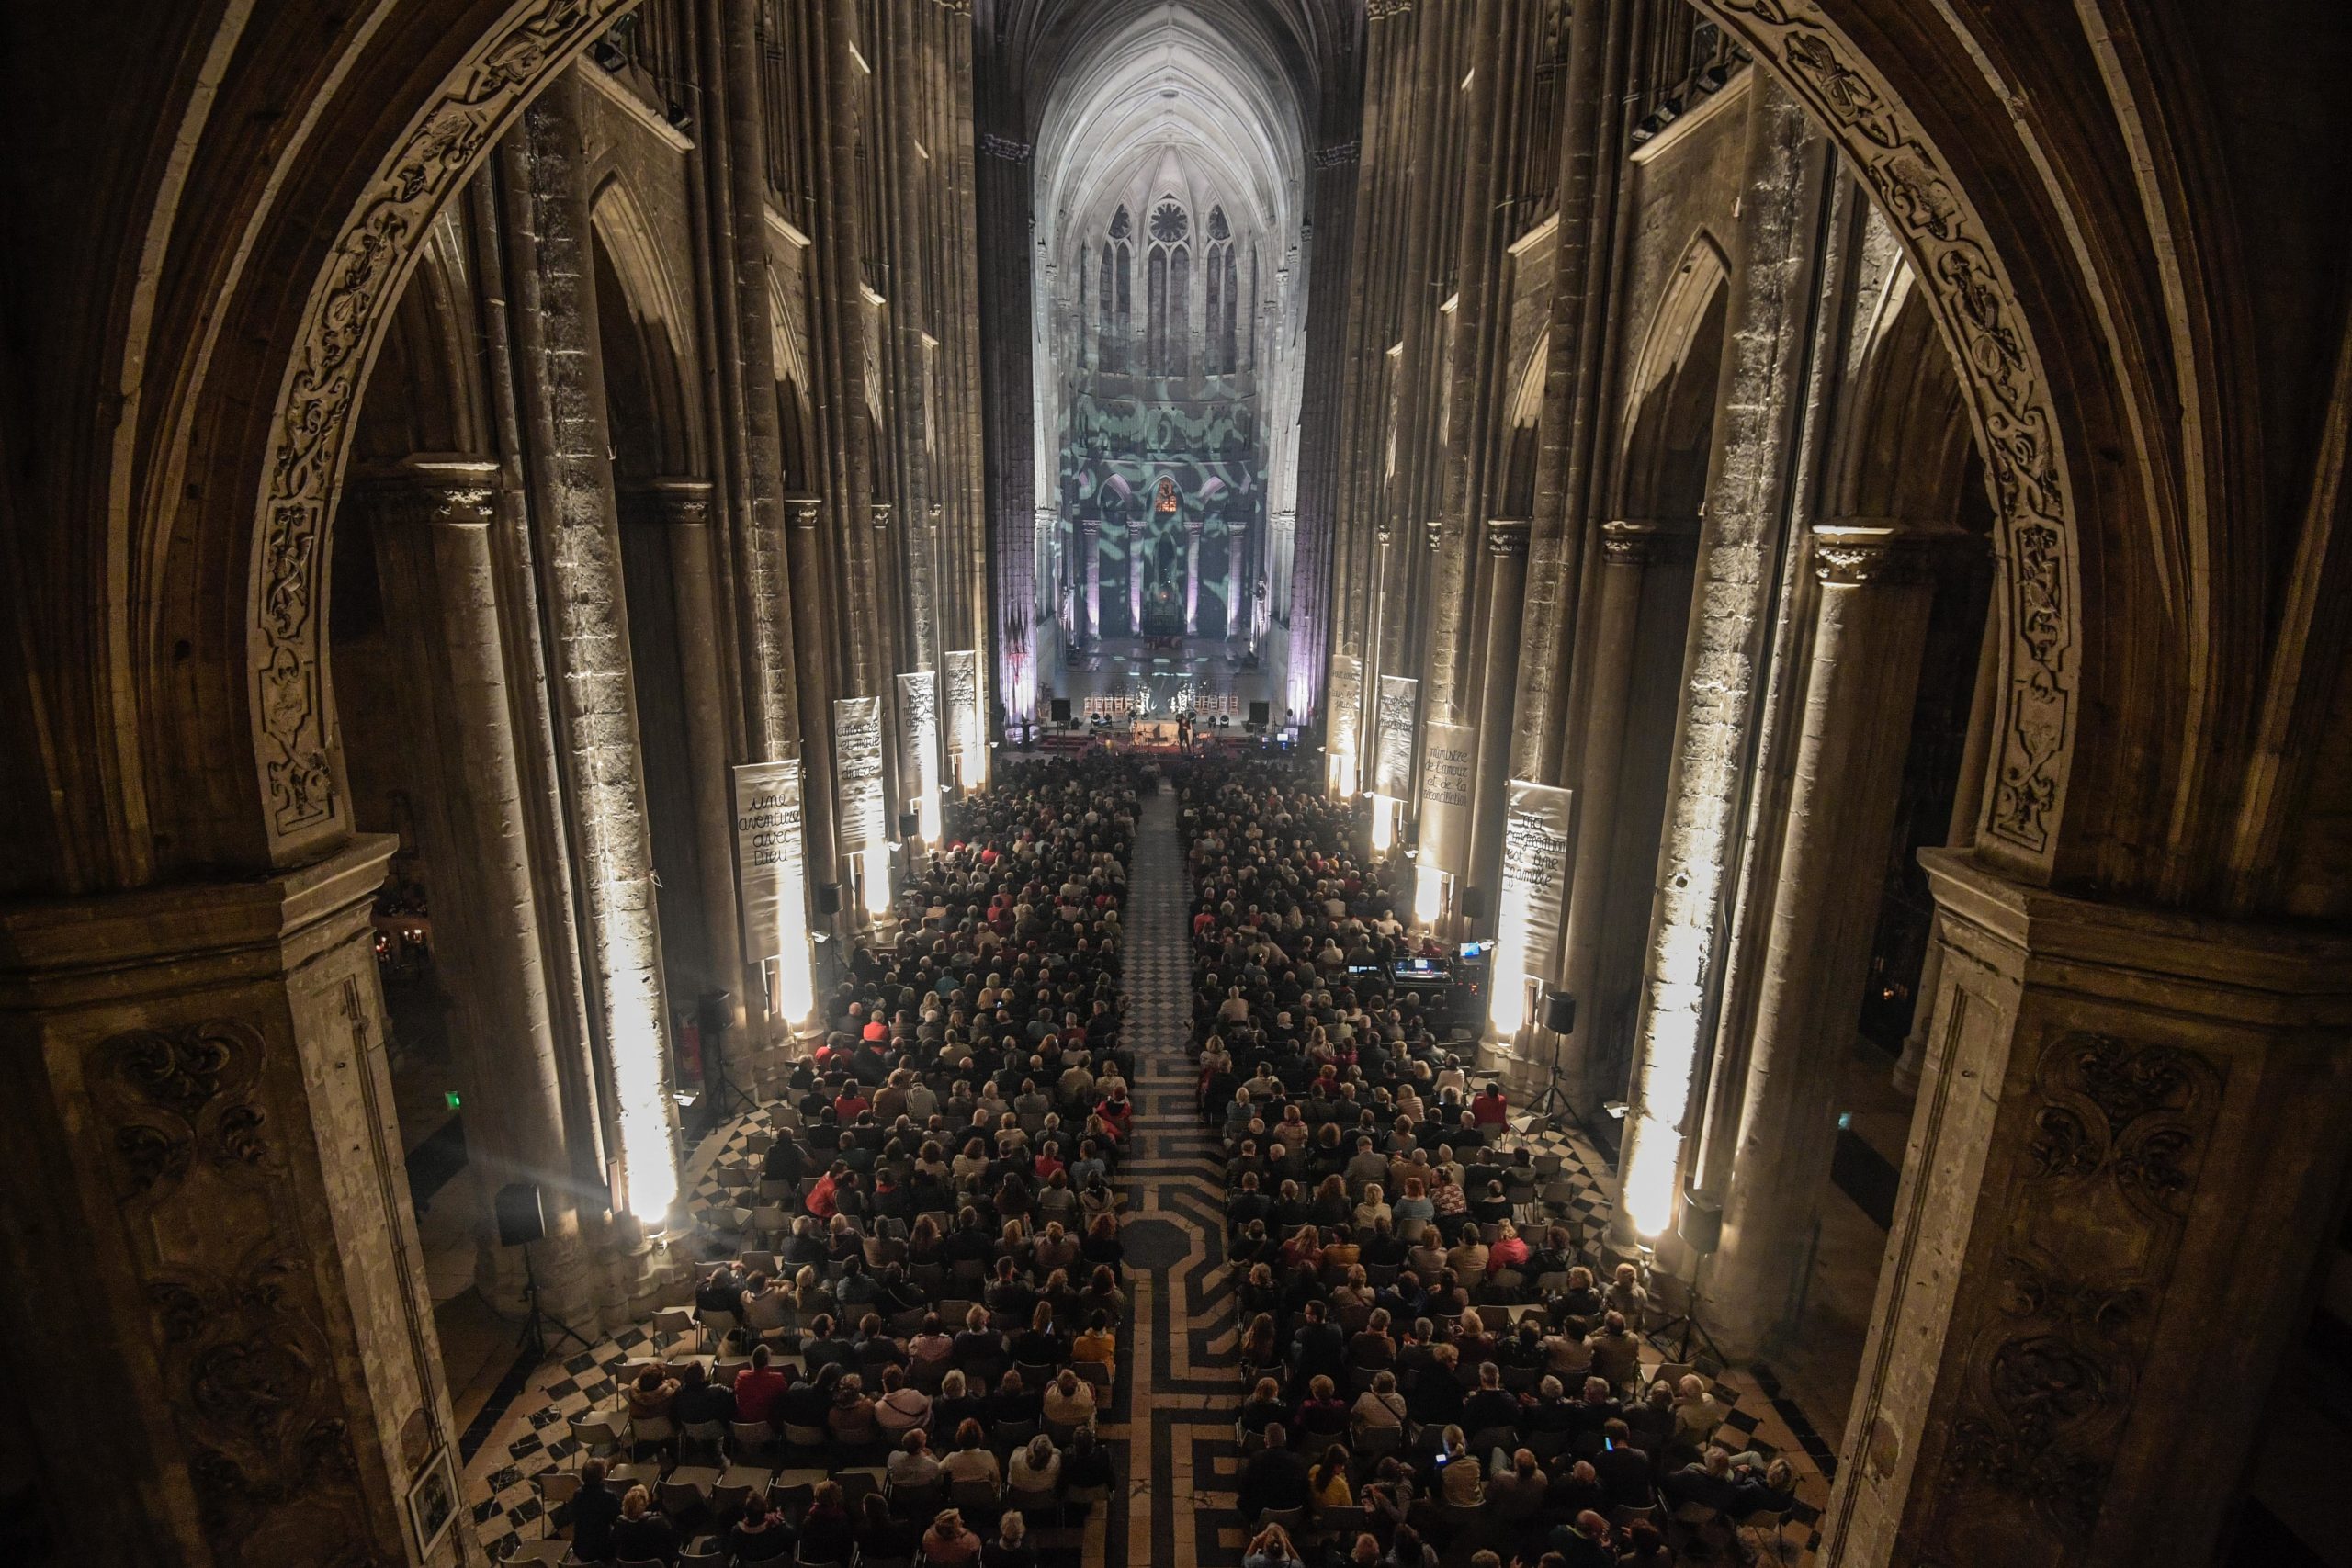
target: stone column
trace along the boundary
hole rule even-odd
[[[1101,637],[1102,570],[1100,521],[1091,519],[1082,522],[1080,526],[1084,560],[1085,593],[1085,637],[1090,645],[1099,643]]]
[[[733,874],[734,841],[726,701],[713,632],[720,618],[714,578],[710,481],[695,479],[658,479],[641,497],[652,522],[665,529],[677,626],[677,646],[684,703],[702,910],[710,944],[713,973],[731,977],[736,1027],[742,1027],[760,999],[745,966]],[[762,511],[763,527],[775,528],[772,508]]]
[[[1248,524],[1238,520],[1229,522],[1227,538],[1227,564],[1225,593],[1226,637],[1228,641],[1232,640],[1236,631],[1244,626],[1245,605],[1241,596],[1248,542]]]
[[[2001,622],[1997,612],[1987,615],[1972,693],[1971,709],[1946,840],[1947,847],[1965,851],[1973,848],[1990,757],[1993,718],[1999,681]],[[1939,985],[1942,948],[1932,933],[1923,956],[1920,976],[1914,989],[1914,1020],[1891,1076],[1894,1088],[1906,1095],[1916,1092],[1924,1066],[1932,1000]]]
[[[1479,726],[1479,762],[1474,785],[1469,858],[1464,878],[1484,909],[1478,929],[1490,935],[1494,930],[1511,746],[1511,709],[1517,676],[1529,528],[1527,519],[1488,519],[1485,537],[1489,580],[1480,633],[1479,695],[1475,722]]]
[[[2340,934],[2102,904],[2007,881],[1960,852],[1923,851],[1944,947],[1926,1066],[1819,1561],[1834,1568],[1998,1562],[2012,1568],[2211,1562],[2279,1360],[2307,1323],[2313,1261],[2335,1232],[2352,1106],[2352,943]]]
[[[52,1476],[107,1477],[115,1506],[51,1509],[61,1549],[78,1562],[240,1564],[412,1561],[405,1504],[411,1483],[435,1461],[456,1467],[457,1435],[402,1165],[369,913],[395,840],[369,834],[310,865],[265,876],[0,908],[0,1039],[11,1066],[8,1137],[0,1140],[0,1263],[17,1288],[18,1325],[53,1359],[72,1352],[72,1374],[17,1378],[15,1418],[38,1436]],[[463,1517],[425,1561],[435,1567],[485,1562]]]
[[[1735,1357],[1751,1355],[1791,1320],[1811,1251],[1805,1243],[1829,1178],[1838,1100],[1865,979],[1903,773],[1941,534],[1859,522],[1815,527],[1812,567],[1820,586],[1757,1013],[1724,1205],[1724,1240],[1707,1275],[1717,1335]]]
[[[1140,618],[1143,592],[1143,554],[1150,527],[1150,522],[1148,514],[1144,519],[1134,522],[1129,528],[1128,571],[1130,636],[1141,636]]]
[[[571,1181],[563,1086],[544,950],[492,545],[501,467],[494,459],[424,457],[355,486],[346,502],[371,514],[387,617],[405,632],[392,640],[401,659],[402,718],[413,734],[404,774],[416,793],[415,820],[436,925],[436,966],[448,982],[461,1020],[455,1066],[464,1100],[468,1185],[475,1194],[476,1282],[490,1301],[510,1314],[525,1311],[523,1258],[500,1246],[492,1202],[498,1189],[517,1179],[539,1182],[549,1234],[532,1257],[548,1310],[572,1317],[610,1303],[591,1300],[579,1205]]]
[[[1744,767],[1762,682],[1762,637],[1778,579],[1804,378],[1800,372],[1813,312],[1831,167],[1826,142],[1801,106],[1767,73],[1750,88],[1748,147],[1705,515],[1702,525],[1655,906],[1651,913],[1621,1165],[1623,1199],[1612,1228],[1619,1241],[1661,1234],[1671,1224],[1681,1183],[1684,1140],[1706,1048],[1704,1035],[1736,850]]]
[[[831,613],[825,550],[819,532],[826,511],[821,499],[808,494],[786,497],[786,553],[794,583],[803,588],[803,603],[792,624],[797,637],[794,660],[799,714],[803,716],[799,743],[806,776],[804,840],[810,889],[844,881],[839,863],[832,786],[834,757],[831,720],[833,619]],[[812,930],[824,923],[811,912]]]
[[[1640,611],[1649,572],[1656,567],[1688,564],[1695,548],[1697,520],[1627,519],[1604,523],[1590,653],[1594,662],[1590,701],[1574,766],[1578,782],[1573,866],[1559,976],[1561,987],[1579,999],[1577,1032],[1558,1044],[1577,1105],[1590,1108],[1622,1091],[1623,1086],[1600,1083],[1591,1043],[1599,1021],[1597,990],[1605,919],[1611,893],[1610,869],[1613,854],[1634,664],[1640,643]]]
[[[1198,636],[1198,610],[1199,562],[1202,525],[1198,519],[1191,519],[1185,525],[1186,547],[1185,631],[1188,637]]]
[[[605,1108],[618,1181],[614,1203],[650,1229],[666,1225],[679,1192],[666,1003],[636,710],[590,259],[576,78],[566,77],[535,102],[500,148],[507,216],[519,398],[530,446],[529,491],[544,601],[550,620],[549,678],[565,695],[556,718],[569,784],[567,833],[576,877]]]

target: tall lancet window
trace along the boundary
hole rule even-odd
[[[1096,367],[1107,371],[1117,370],[1114,303],[1114,254],[1113,244],[1106,240],[1100,247],[1100,261],[1097,291]]]
[[[1208,219],[1208,243],[1205,254],[1205,304],[1204,334],[1207,344],[1207,370],[1213,374],[1231,374],[1238,369],[1237,333],[1238,278],[1235,251],[1227,221],[1220,207],[1213,207]]]
[[[1115,211],[1101,255],[1099,285],[1098,366],[1106,372],[1120,373],[1128,369],[1131,313],[1131,221],[1124,205]]]
[[[1171,199],[1164,201],[1153,213],[1150,221],[1148,283],[1148,314],[1145,373],[1160,377],[1185,373],[1185,339],[1188,328],[1186,296],[1190,282],[1189,219],[1183,209]]]

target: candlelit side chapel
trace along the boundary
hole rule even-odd
[[[1794,1568],[2302,1568],[2346,1559],[2333,1471],[2352,1421],[2352,9],[2311,0],[1928,6],[1894,0],[91,0],[9,13],[0,224],[0,1017],[12,1134],[0,1142],[0,1324],[28,1359],[0,1431],[0,1561],[213,1568],[685,1567]]]

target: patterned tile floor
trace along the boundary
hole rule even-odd
[[[1133,1089],[1140,1106],[1135,1151],[1124,1167],[1133,1321],[1121,1344],[1116,1393],[1099,1429],[1119,1456],[1123,1488],[1109,1508],[1094,1510],[1070,1545],[1087,1568],[1127,1562],[1177,1563],[1236,1560],[1244,1540],[1233,1491],[1239,1468],[1231,1426],[1240,1397],[1231,1282],[1224,1265],[1221,1162],[1214,1141],[1195,1112],[1188,1043],[1189,963],[1184,926],[1190,907],[1171,794],[1146,799],[1130,879],[1127,1043],[1136,1060]],[[468,1436],[467,1497],[488,1554],[502,1559],[545,1531],[533,1478],[575,1460],[569,1419],[616,1397],[621,1362],[653,1352],[650,1327],[638,1324],[569,1357],[515,1374]],[[1721,1440],[1796,1461],[1804,1511],[1786,1537],[1792,1562],[1812,1557],[1832,1461],[1829,1451],[1762,1366],[1720,1370],[1716,1393],[1731,1409]],[[1613,1177],[1603,1158],[1579,1135],[1519,1123],[1518,1132],[1535,1149],[1559,1152],[1577,1193],[1567,1206],[1598,1235],[1612,1211]],[[744,1115],[700,1145],[687,1173],[693,1208],[706,1215],[729,1199],[719,1171],[748,1157],[747,1140],[769,1125],[764,1110]],[[705,1232],[695,1255],[719,1256],[729,1244]]]

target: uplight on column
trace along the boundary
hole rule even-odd
[[[1327,784],[1330,791],[1342,800],[1352,798],[1355,793],[1356,757],[1353,749],[1349,747],[1333,747],[1327,756]]]
[[[1529,924],[1526,899],[1515,897],[1500,910],[1490,967],[1489,1021],[1498,1038],[1515,1037],[1527,1022],[1529,984],[1527,974]]]
[[[623,1208],[650,1229],[661,1228],[678,1195],[664,1042],[651,1011],[640,1008],[615,1010],[615,1018],[625,1025],[612,1039],[612,1066],[616,1103],[616,1129],[624,1177]]]
[[[864,852],[864,884],[865,910],[871,916],[879,918],[889,913],[891,907],[889,850],[887,843],[876,843]]]
[[[1372,797],[1372,849],[1375,855],[1386,855],[1395,846],[1397,822],[1395,809],[1400,803],[1387,796],[1375,794]]]
[[[1416,867],[1414,914],[1416,921],[1423,925],[1434,925],[1444,914],[1450,875],[1443,869],[1428,863],[1425,860]]]

